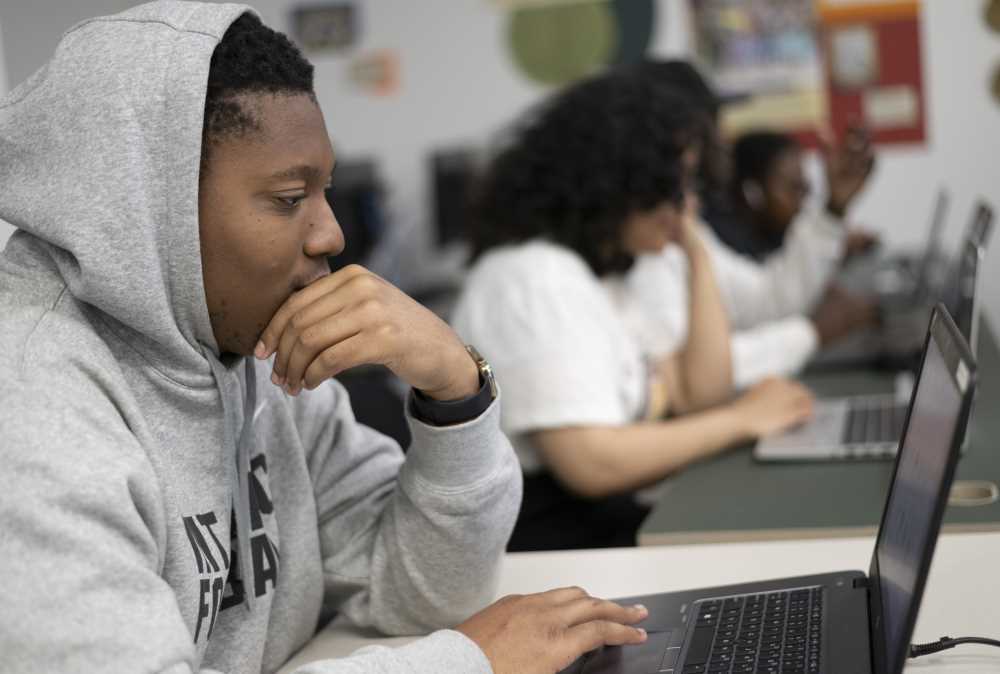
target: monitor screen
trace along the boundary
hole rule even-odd
[[[878,582],[882,607],[882,625],[886,656],[890,668],[897,666],[909,640],[908,626],[918,603],[917,593],[923,557],[937,534],[934,518],[939,493],[946,474],[956,426],[961,415],[963,395],[949,369],[935,335],[929,341],[908,424],[900,449],[900,453],[875,552],[879,575]]]
[[[985,247],[988,243],[992,231],[993,211],[991,207],[984,202],[979,202],[976,206],[972,222],[970,224],[966,234],[965,240],[973,243],[979,247]]]
[[[953,300],[953,304],[950,308],[955,321],[956,325],[969,343],[975,354],[977,337],[977,292],[979,268],[981,249],[977,246],[968,241],[961,254],[956,275],[955,291],[956,295]]]
[[[940,254],[940,239],[944,224],[949,198],[946,190],[942,187],[937,194],[926,246],[917,271],[918,284],[926,284],[936,257]]]

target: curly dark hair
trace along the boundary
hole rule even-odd
[[[667,201],[681,207],[685,188],[682,154],[696,138],[694,113],[681,97],[630,73],[611,71],[578,83],[526,115],[514,129],[510,142],[490,163],[473,200],[475,223],[472,234],[473,259],[492,247],[541,237],[566,246],[580,254],[598,276],[625,270],[634,260],[622,247],[622,228],[629,214],[652,209]]]
[[[748,132],[739,137],[733,144],[733,170],[732,189],[734,194],[740,194],[744,181],[752,181],[763,185],[773,170],[776,162],[783,154],[791,150],[800,150],[801,146],[793,137],[787,134],[765,130]]]
[[[657,84],[671,88],[689,101],[700,117],[699,121],[701,152],[699,169],[700,195],[707,206],[725,198],[730,180],[731,169],[728,149],[719,136],[718,121],[722,101],[699,70],[688,61],[679,59],[661,60],[647,60],[629,66],[636,75]]]
[[[315,98],[313,83],[313,67],[303,56],[298,48],[283,34],[263,25],[256,15],[245,12],[230,25],[212,55],[207,86],[203,127],[201,164],[203,174],[208,165],[208,156],[212,145],[223,139],[237,137],[259,130],[259,122],[253,111],[239,102],[239,95],[251,93],[292,94],[307,94]]]

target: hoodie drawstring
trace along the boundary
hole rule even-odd
[[[243,401],[243,422],[238,441],[234,441],[233,425],[235,418],[231,413],[224,390],[225,369],[221,362],[210,356],[209,360],[221,395],[224,414],[224,440],[227,449],[234,460],[231,482],[237,539],[237,553],[240,575],[244,591],[244,604],[249,611],[253,611],[254,595],[250,545],[250,504],[249,489],[250,459],[254,445],[253,420],[256,405],[256,382],[254,366],[252,358],[244,358],[245,366],[246,394]]]

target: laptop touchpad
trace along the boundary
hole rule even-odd
[[[667,647],[671,644],[673,631],[650,633],[645,643],[637,645],[617,646],[604,647],[592,653],[587,659],[582,670],[582,674],[652,674],[660,671]]]

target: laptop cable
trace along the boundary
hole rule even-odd
[[[923,644],[911,644],[909,651],[909,658],[916,658],[949,649],[964,644],[979,644],[1000,647],[1000,641],[992,639],[977,637],[972,637],[952,638],[944,635],[939,641]]]

